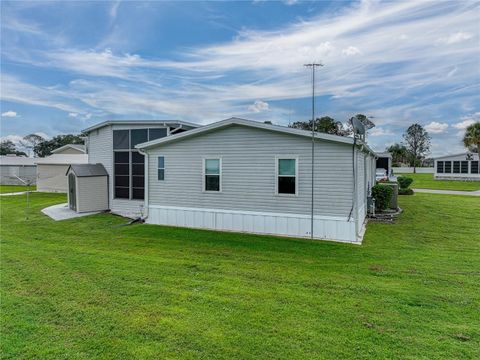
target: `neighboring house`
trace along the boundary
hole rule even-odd
[[[311,237],[312,177],[312,145],[311,132],[236,118],[231,118],[176,135],[142,143],[130,148],[146,153],[145,170],[145,204],[144,215],[147,223],[197,228],[303,237]],[[367,207],[367,197],[375,181],[375,153],[365,144],[358,140],[354,148],[354,138],[315,133],[313,204],[313,238],[358,243],[362,240]]]
[[[388,152],[379,152],[381,153],[377,153],[376,168],[379,169],[384,169],[387,171],[387,175],[390,176],[392,175],[392,155]]]
[[[437,179],[462,180],[467,181],[480,181],[480,174],[479,155],[476,153],[465,152],[460,154],[450,155],[435,158],[435,167],[434,178]]]
[[[84,164],[88,163],[88,156],[85,152],[85,146],[76,144],[68,144],[52,151],[52,155],[42,158],[36,158],[35,161],[37,165],[37,190],[43,192],[67,192],[68,184],[66,173],[70,165],[75,164]]]
[[[3,156],[0,156],[0,185],[25,185],[25,181],[31,184],[36,184],[36,170],[35,159],[33,158],[26,157],[14,155],[7,155]]]
[[[140,143],[165,137],[198,127],[198,125],[186,122],[174,120],[168,121],[161,120],[141,121],[113,121],[104,122],[88,128],[83,131],[88,136],[87,143],[88,163],[93,164],[102,164],[108,175],[108,197],[109,209],[113,212],[124,216],[133,217],[141,216],[144,206],[144,175],[145,169],[144,156],[134,147]]]

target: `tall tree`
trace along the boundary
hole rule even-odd
[[[477,122],[467,127],[465,133],[463,140],[464,145],[470,150],[473,152],[479,153],[480,155],[480,122]]]
[[[405,140],[407,149],[411,156],[411,164],[414,168],[414,173],[416,173],[416,168],[420,162],[423,157],[429,152],[431,143],[430,142],[431,139],[428,133],[421,125],[417,124],[412,124],[406,131],[403,136],[404,140]]]
[[[19,151],[18,151],[15,144],[10,140],[2,140],[0,144],[0,155],[4,155],[13,154],[20,156],[26,156],[25,152]]]
[[[50,155],[53,150],[62,146],[69,144],[82,144],[85,142],[80,135],[66,134],[68,135],[60,135],[56,136],[49,140],[45,140],[41,142],[35,146],[34,151],[36,155],[40,157],[44,157]]]
[[[386,150],[392,155],[392,160],[393,166],[397,166],[402,163],[406,163],[408,160],[408,151],[404,144],[396,143],[387,148]]]
[[[349,131],[345,128],[341,122],[334,119],[328,116],[323,117],[315,119],[315,131],[325,133],[342,136],[349,136]],[[311,121],[298,121],[288,125],[289,127],[294,128],[311,131],[311,125],[312,127]]]
[[[46,140],[41,136],[36,134],[30,134],[26,136],[25,136],[20,143],[21,145],[29,151],[33,150],[35,155],[37,155],[34,150],[37,145]]]

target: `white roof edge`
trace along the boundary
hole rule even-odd
[[[146,149],[158,145],[194,136],[228,126],[233,125],[241,125],[246,126],[289,134],[306,137],[311,137],[311,132],[277,125],[267,124],[261,122],[237,118],[229,118],[191,130],[175,135],[165,137],[136,145],[136,148],[141,149]],[[344,143],[349,144],[353,144],[353,138],[321,133],[315,133],[315,138],[324,140]],[[375,153],[369,148],[364,144],[370,152]]]
[[[82,129],[82,133],[87,133],[105,126],[114,125],[126,125],[130,124],[135,125],[133,124],[142,125],[156,125],[164,123],[165,124],[175,124],[184,125],[196,128],[202,125],[179,120],[108,120],[103,122],[96,124],[83,130]]]
[[[52,154],[56,154],[56,153],[61,151],[67,148],[70,148],[81,151],[84,153],[86,153],[85,146],[84,144],[67,144],[51,151]],[[78,147],[79,146],[81,147]]]
[[[470,154],[475,155],[475,153],[467,151],[465,152],[460,153],[445,155],[441,156],[432,158],[435,160],[451,157],[465,155]]]

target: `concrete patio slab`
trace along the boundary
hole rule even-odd
[[[96,214],[101,213],[100,211],[91,212],[77,213],[69,208],[68,203],[62,203],[64,204],[59,204],[48,207],[41,210],[44,214],[56,221],[64,220]]]

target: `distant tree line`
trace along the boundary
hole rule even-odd
[[[322,116],[324,117],[316,118],[314,123],[315,131],[318,132],[341,136],[350,136],[354,133],[350,123],[344,124],[340,121],[338,121],[329,116]],[[288,127],[299,129],[311,131],[312,129],[312,120],[306,121],[297,121],[289,124]],[[370,122],[366,116],[362,114],[357,114],[356,117],[362,122],[366,124]]]
[[[63,135],[58,135],[48,140],[36,134],[31,134],[24,137],[20,142],[21,148],[26,149],[33,152],[36,157],[43,157],[51,155],[53,150],[62,146],[69,144],[83,144],[84,141],[80,135],[69,134]],[[0,155],[14,154],[18,156],[28,156],[24,151],[19,151],[17,147],[11,140],[3,140],[0,145]]]

